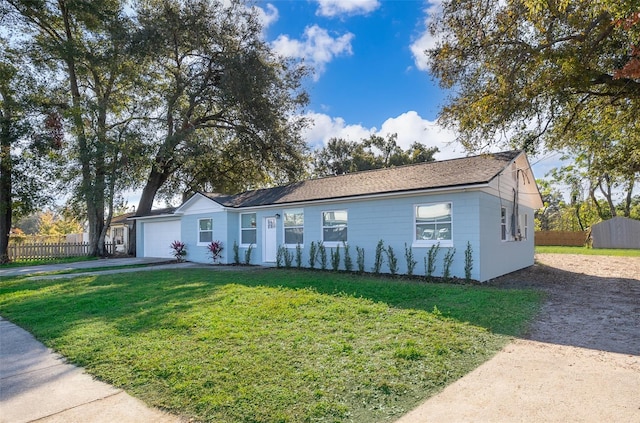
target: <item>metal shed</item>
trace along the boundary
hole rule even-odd
[[[640,249],[640,221],[624,217],[615,217],[606,221],[600,222],[592,226],[591,230],[591,234],[593,242],[593,248],[609,248],[632,249]]]

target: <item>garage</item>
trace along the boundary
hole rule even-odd
[[[154,257],[171,258],[173,257],[170,245],[173,241],[181,239],[181,224],[180,220],[167,220],[158,222],[144,222],[143,226],[144,240],[144,257]]]

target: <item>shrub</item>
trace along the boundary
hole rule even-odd
[[[302,248],[300,244],[301,243],[297,243],[295,251],[295,256],[296,266],[299,270],[301,268],[302,264]]]
[[[379,274],[381,270],[381,267],[383,263],[384,259],[382,254],[385,252],[383,240],[379,240],[379,241],[376,247],[375,258],[374,265],[372,269],[374,274]]]
[[[386,250],[387,258],[388,260],[389,270],[392,275],[396,275],[398,270],[398,260],[391,245],[389,245]]]
[[[234,264],[239,265],[240,263],[239,247],[236,241],[234,239],[233,250],[233,256]]]
[[[340,260],[340,249],[339,245],[338,245],[335,250],[331,249],[331,262],[332,268],[335,272],[339,270]]]
[[[309,251],[309,267],[314,270],[316,264],[318,249],[317,250],[317,245],[313,240],[310,244]]]
[[[443,270],[443,280],[447,282],[450,278],[450,270],[453,260],[456,251],[455,248],[450,248],[445,255],[444,259]]]
[[[326,248],[322,242],[323,241],[320,241],[318,247],[318,253],[320,257],[320,261],[321,267],[322,270],[326,270],[327,266],[327,257]]]
[[[358,246],[356,246],[357,259],[356,260],[359,274],[360,273],[364,273],[365,269],[365,249]]]
[[[173,251],[172,254],[177,261],[179,262],[183,262],[185,260],[184,257],[187,253],[186,249],[186,245],[182,242],[178,240],[174,240],[170,245],[170,247]]]
[[[253,244],[250,244],[244,254],[244,263],[245,265],[249,265],[251,262],[251,256],[253,249]]]
[[[427,253],[427,255],[424,260],[425,264],[425,276],[427,280],[431,280],[435,271],[436,265],[436,260],[439,249],[439,243],[431,246]]]
[[[405,244],[405,257],[407,264],[407,274],[408,276],[412,276],[417,262],[414,258],[413,252],[411,247],[407,246],[406,242]]]
[[[294,257],[293,253],[287,248],[283,246],[284,254],[284,264],[287,269],[291,268],[292,266],[293,261]]]
[[[349,252],[349,247],[347,243],[343,241],[344,251],[344,266],[346,271],[351,272],[353,267],[352,259],[351,258]]]
[[[473,266],[472,248],[470,243],[468,240],[467,246],[465,252],[465,264],[464,268],[465,274],[465,280],[468,284],[471,280],[471,277]]]
[[[213,241],[207,245],[207,248],[208,252],[214,263],[217,263],[222,256],[222,252],[224,249],[223,245],[221,241]]]
[[[283,264],[284,258],[284,256],[286,249],[284,246],[279,246],[277,250],[276,261],[276,266],[277,268],[281,268]]]

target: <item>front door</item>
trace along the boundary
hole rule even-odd
[[[263,262],[276,262],[277,253],[276,222],[276,217],[266,217],[264,226],[263,249]]]

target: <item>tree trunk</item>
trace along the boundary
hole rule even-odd
[[[86,138],[82,108],[81,96],[76,71],[76,62],[72,55],[64,59],[67,69],[72,100],[72,119],[77,135],[82,178],[81,185],[81,192],[87,206],[87,217],[89,229],[89,256],[101,256],[104,252],[104,245],[101,239],[104,223],[104,186],[102,191],[98,192],[99,186],[93,179],[91,168],[91,159],[92,155]],[[73,43],[73,37],[69,13],[62,1],[59,5],[63,19],[65,32],[66,42]]]
[[[151,211],[156,194],[169,177],[169,173],[165,171],[163,172],[158,171],[154,165],[151,171],[148,179],[143,189],[142,194],[137,207],[136,214],[137,216],[141,216],[147,214]],[[131,255],[136,255],[137,221],[134,221],[129,238],[129,242],[128,253]]]
[[[11,121],[11,114],[3,110],[0,113],[0,206],[0,263],[4,263],[9,262],[8,248],[9,236],[12,224],[12,172],[11,139],[10,129]]]
[[[633,189],[635,184],[635,180],[634,176],[636,175],[631,175],[631,176],[628,181],[627,195],[626,196],[624,204],[624,216],[628,218],[630,217],[631,206],[633,197],[632,195],[633,193]]]

